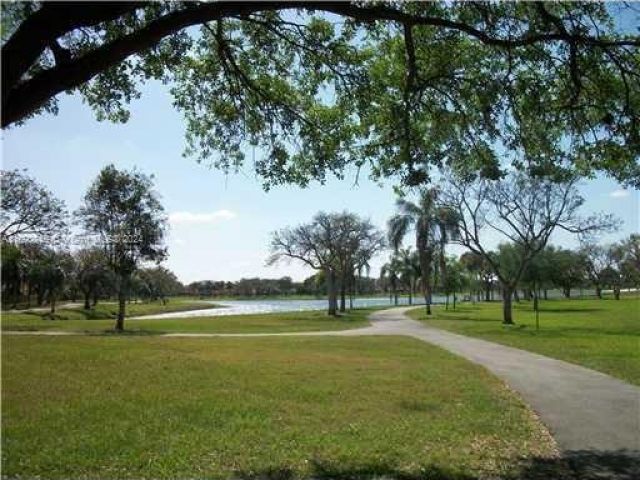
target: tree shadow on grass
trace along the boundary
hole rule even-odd
[[[380,480],[384,479],[393,480],[480,480],[476,477],[458,472],[451,471],[437,466],[431,466],[423,468],[418,472],[413,473],[400,470],[394,466],[384,463],[379,463],[355,466],[313,461],[310,475],[303,477],[312,480]],[[288,468],[276,468],[267,469],[261,472],[236,472],[233,478],[244,480],[297,480],[301,478],[298,473]]]
[[[85,335],[92,336],[106,336],[121,337],[144,336],[156,336],[166,334],[172,332],[157,330],[143,330],[143,329],[118,331],[114,329],[109,329],[98,331],[97,330],[91,331],[89,330],[84,332]]]
[[[525,480],[561,479],[580,480],[636,480],[640,478],[640,451],[621,450],[607,451],[580,450],[582,451],[566,451],[559,459],[535,459],[525,465],[517,478]]]
[[[306,478],[317,480],[469,480],[503,479],[508,480],[636,480],[640,478],[640,451],[570,451],[557,458],[533,458],[523,463],[513,474],[501,477],[476,476],[435,465],[421,467],[418,471],[412,472],[401,471],[395,466],[385,463],[379,463],[355,466],[316,461],[312,463],[311,472]],[[287,467],[271,467],[262,471],[236,472],[234,478],[245,480],[296,480],[300,478],[298,473]]]
[[[595,312],[602,312],[606,311],[602,308],[582,307],[568,307],[564,308],[560,307],[550,308],[546,306],[542,305],[540,308],[540,313],[550,312],[551,313],[572,313]]]

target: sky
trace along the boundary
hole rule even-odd
[[[169,257],[165,264],[185,283],[204,279],[233,281],[245,277],[275,278],[287,275],[298,281],[312,274],[311,270],[295,262],[269,266],[265,263],[269,253],[270,234],[275,230],[309,221],[317,211],[353,211],[384,229],[387,219],[394,214],[395,196],[390,182],[380,185],[361,174],[355,186],[355,170],[348,171],[344,180],[330,179],[325,185],[313,184],[305,189],[292,186],[276,187],[266,193],[248,164],[239,174],[225,175],[182,155],[184,144],[184,126],[181,116],[173,107],[167,86],[154,82],[142,87],[143,97],[131,104],[131,119],[125,124],[98,122],[89,107],[77,96],[61,95],[59,116],[42,115],[2,132],[2,169],[23,168],[65,202],[70,212],[78,208],[89,185],[105,165],[112,163],[119,169],[136,169],[154,176],[155,185],[169,218],[170,228],[167,242]],[[581,212],[585,215],[595,212],[613,213],[624,222],[618,233],[603,236],[601,242],[611,242],[640,231],[640,192],[624,189],[614,181],[600,177],[581,184],[580,189],[586,200]],[[553,244],[569,248],[577,247],[577,239],[565,234],[555,234],[551,240]],[[378,275],[379,268],[389,254],[385,252],[373,261],[371,275]],[[500,238],[488,234],[489,245],[496,246]],[[449,252],[459,254],[462,250],[453,246]]]

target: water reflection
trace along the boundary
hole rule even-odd
[[[318,310],[323,310],[327,308],[327,299],[314,299],[312,300],[235,300],[211,301],[210,303],[222,306],[218,308],[204,309],[159,314],[146,316],[144,318],[175,318],[253,314]],[[380,306],[391,306],[395,304],[386,297],[376,297],[374,298],[355,298],[352,307],[357,308]],[[408,298],[398,298],[398,305],[408,305]],[[434,297],[432,303],[443,303],[444,298]],[[413,298],[413,304],[424,304],[424,300]]]

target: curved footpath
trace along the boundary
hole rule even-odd
[[[529,403],[548,427],[562,449],[566,452],[595,452],[599,454],[620,453],[636,461],[640,456],[640,388],[609,376],[583,367],[522,350],[429,327],[404,315],[412,306],[379,311],[370,315],[371,325],[363,328],[337,331],[247,334],[183,333],[161,334],[166,337],[232,337],[396,335],[409,336],[438,346],[484,367],[503,380]],[[14,335],[75,335],[73,332],[16,332],[2,332]]]

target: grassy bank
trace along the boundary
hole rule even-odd
[[[131,333],[145,333],[152,334],[181,332],[190,333],[270,333],[350,329],[368,325],[367,316],[375,309],[356,309],[336,318],[330,317],[323,311],[309,311],[265,314],[159,319],[126,319],[124,328]],[[88,319],[66,319],[46,320],[39,315],[19,314],[2,315],[2,330],[58,330],[97,333],[112,331],[114,327],[114,320]]]
[[[395,337],[227,339],[176,339],[153,337],[2,337],[2,455],[4,476],[59,478],[289,478],[306,477],[357,478],[385,474],[394,478],[469,478],[479,476],[517,474],[521,461],[535,462],[553,453],[550,439],[528,409],[504,385],[479,367],[422,342]]]
[[[85,310],[81,305],[63,308],[57,308],[55,314],[51,315],[49,308],[39,308],[31,310],[17,311],[6,311],[0,312],[3,318],[13,319],[35,317],[45,320],[84,320],[115,319],[118,312],[118,303],[113,301],[100,302],[89,310]],[[126,313],[128,317],[194,310],[216,308],[216,304],[206,301],[178,297],[168,299],[164,305],[161,301],[145,303],[126,303]]]
[[[640,385],[640,299],[630,295],[618,301],[612,299],[564,300],[540,301],[540,330],[536,330],[535,315],[530,302],[514,303],[514,316],[517,326],[506,327],[501,324],[501,303],[460,304],[455,311],[447,311],[442,307],[435,308],[433,316],[428,319],[421,308],[409,312],[412,317],[424,321],[429,325],[466,335],[478,337],[582,365]]]

